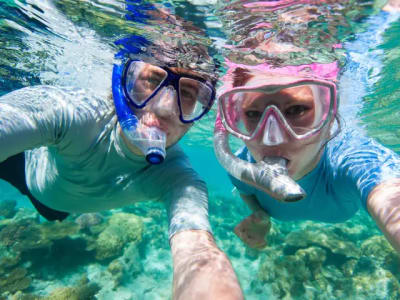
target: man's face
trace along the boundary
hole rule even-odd
[[[143,108],[139,109],[133,108],[139,120],[139,124],[137,130],[147,127],[157,127],[166,133],[166,148],[176,143],[180,140],[194,123],[183,123],[180,119],[180,114],[177,97],[177,91],[170,85],[162,88],[157,93]],[[166,73],[161,69],[152,65],[147,64],[141,71],[134,83],[130,88],[134,91],[135,98],[144,101],[151,96],[153,92],[166,77]],[[180,97],[182,113],[189,115],[195,109],[196,101],[200,100],[197,94],[198,84],[195,80],[181,78],[179,84],[180,88]],[[184,75],[199,76],[195,72],[179,68],[170,68],[175,74]]]

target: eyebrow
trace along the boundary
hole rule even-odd
[[[183,68],[177,67],[169,67],[170,70],[179,75],[183,75],[183,76],[187,75],[188,76],[193,77],[207,81],[211,82],[209,79],[204,76],[203,76],[198,73],[194,71]]]

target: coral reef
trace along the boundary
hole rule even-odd
[[[78,231],[78,225],[72,222],[67,221],[61,222],[47,222],[40,225],[36,219],[22,219],[5,225],[0,231],[0,243],[6,247],[10,247],[15,251],[22,252],[26,252],[33,249],[43,248],[47,248],[51,247],[53,241],[76,234]]]
[[[0,295],[6,292],[11,293],[17,292],[18,291],[22,291],[26,289],[30,286],[31,282],[31,278],[27,275],[27,269],[20,267],[19,267],[12,269],[6,271],[8,272],[0,273]]]
[[[95,242],[94,248],[96,252],[96,258],[99,260],[103,260],[113,258],[121,255],[124,247],[126,245],[133,242],[138,243],[142,240],[143,224],[141,218],[135,215],[127,213],[116,213],[108,220],[107,227],[100,233]]]
[[[98,225],[102,223],[104,218],[102,216],[100,213],[86,213],[82,214],[75,219],[75,223],[76,223],[79,225],[80,229],[89,229],[94,226]]]
[[[114,280],[114,286],[116,287],[129,279],[135,278],[143,269],[142,263],[140,259],[139,250],[135,242],[131,242],[125,247],[124,252],[122,256],[112,261],[109,265],[107,270],[111,273]]]
[[[286,247],[300,248],[304,248],[312,246],[318,246],[327,249],[335,254],[339,254],[343,255],[347,257],[351,257],[358,258],[360,255],[360,251],[353,242],[344,240],[334,232],[330,230],[323,228],[310,227],[303,230],[289,233],[285,240],[286,244]]]
[[[286,237],[284,247],[269,247],[262,255],[258,274],[258,278],[261,282],[266,283],[270,286],[273,294],[280,299],[342,299],[346,297],[354,297],[361,299],[395,299],[400,293],[399,277],[393,266],[398,266],[399,257],[383,236],[373,236],[365,240],[359,248],[354,242],[336,234],[338,225],[330,227],[315,226],[289,233]]]
[[[0,217],[11,218],[16,214],[16,207],[17,203],[16,200],[12,200],[9,199],[5,200],[1,200],[0,203]]]
[[[42,298],[42,300],[88,300],[95,299],[95,295],[101,288],[95,283],[90,283],[85,276],[76,286],[58,288],[51,292],[49,296]]]
[[[47,296],[42,296],[31,294],[26,294],[20,291],[14,294],[11,298],[11,300],[88,300],[95,299],[95,295],[101,288],[95,283],[89,282],[86,276],[83,276],[81,280],[75,286],[61,287],[55,289]]]

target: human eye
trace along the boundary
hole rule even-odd
[[[291,106],[285,110],[285,116],[292,118],[295,118],[304,116],[310,109],[308,106],[302,105],[295,105]]]
[[[249,110],[245,112],[246,117],[251,121],[258,121],[256,120],[260,119],[262,113],[260,111],[254,110]]]

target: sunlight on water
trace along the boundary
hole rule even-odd
[[[400,39],[400,25],[398,16],[389,18],[379,12],[383,1],[328,1],[322,6],[307,4],[314,1],[147,1],[130,1],[131,8],[127,13],[124,0],[0,0],[0,95],[22,87],[40,84],[71,86],[92,90],[106,98],[110,93],[112,65],[116,60],[113,55],[130,47],[136,47],[156,62],[174,62],[181,59],[183,68],[201,64],[204,72],[224,73],[223,55],[234,61],[256,64],[263,60],[273,64],[341,61],[343,68],[340,94],[342,103],[341,114],[348,124],[354,124],[400,154]],[[161,203],[144,203],[114,211],[80,216],[75,214],[62,223],[42,222],[24,196],[4,182],[0,182],[0,299],[32,299],[33,295],[49,299],[156,299],[171,299],[172,264],[167,231],[167,215]],[[260,252],[245,247],[233,233],[234,226],[249,213],[214,157],[212,139],[216,110],[216,105],[210,114],[197,123],[181,143],[195,168],[205,180],[209,188],[209,214],[217,244],[229,256],[247,299],[397,299],[400,291],[399,258],[364,211],[343,224],[328,225],[316,222],[274,222],[268,239],[269,247]],[[114,230],[122,235],[130,233],[129,242],[120,246],[117,253],[106,257],[99,241],[106,230]],[[113,43],[132,35],[140,36],[169,49],[166,53],[139,43],[117,45]],[[278,42],[304,49],[300,51],[269,52],[253,46],[263,44],[267,48]],[[181,38],[197,49],[206,49],[208,53],[199,59],[181,47]],[[154,6],[179,17],[170,19],[165,13],[153,13]],[[120,227],[110,229],[112,218]]]

